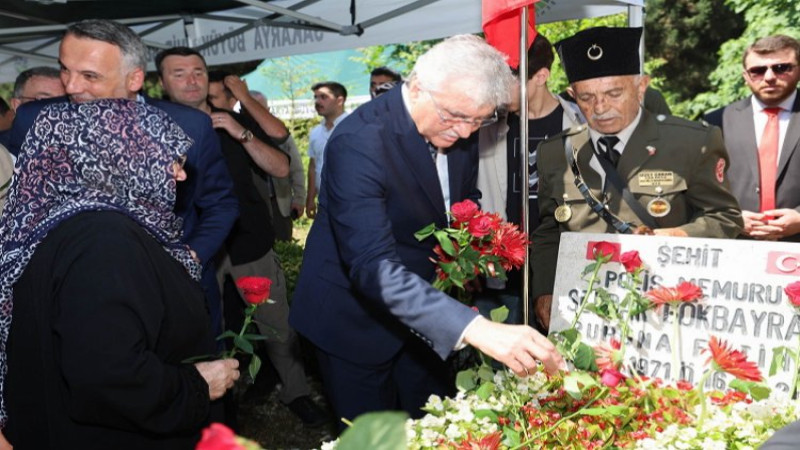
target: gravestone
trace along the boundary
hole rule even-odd
[[[691,281],[703,289],[703,299],[679,306],[681,378],[696,384],[706,369],[708,340],[714,336],[745,352],[749,360],[756,363],[771,387],[781,392],[788,392],[796,367],[789,357],[774,377],[768,377],[774,349],[783,346],[796,350],[800,344],[800,318],[784,293],[784,286],[800,279],[800,244],[779,242],[582,233],[563,233],[561,237],[552,308],[550,332],[568,329],[587,288],[589,275],[581,276],[584,267],[593,262],[592,249],[597,242],[605,241],[617,244],[619,253],[637,250],[646,268],[642,274],[643,284],[640,290],[645,291],[661,286],[672,287],[683,281]],[[632,319],[630,336],[626,349],[625,362],[644,375],[670,380],[672,376],[672,357],[674,308],[663,306]],[[619,335],[616,329],[592,313],[584,310],[577,326],[586,343],[593,346]],[[600,268],[598,284],[620,299],[628,292],[619,285],[628,275],[620,262],[611,261]],[[721,390],[732,377],[720,374],[711,378],[710,387]]]

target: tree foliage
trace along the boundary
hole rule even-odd
[[[740,34],[744,28],[744,21],[741,16],[725,5],[725,0],[646,0],[645,35],[645,54],[648,60],[652,61],[648,68],[650,73],[658,82],[658,87],[666,92],[672,104],[688,100],[711,87],[708,76],[716,66],[716,53],[722,43]]]
[[[729,40],[722,45],[718,54],[719,58],[716,69],[710,75],[711,90],[695,97],[687,109],[687,114],[692,117],[725,105],[750,94],[742,76],[742,57],[747,47],[758,38],[774,34],[786,34],[800,39],[800,3],[795,0],[725,0],[726,5],[737,13],[743,14],[746,26],[740,36]]]
[[[412,42],[406,44],[386,45],[379,45],[357,49],[362,56],[358,57],[351,57],[352,61],[362,63],[365,67],[365,72],[369,73],[372,69],[383,66],[389,67],[407,77],[418,57],[424,53],[435,44],[441,41],[441,39],[436,40],[432,40]]]

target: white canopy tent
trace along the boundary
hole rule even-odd
[[[92,3],[107,4],[114,0],[4,0],[0,10],[0,82],[12,81],[20,71],[39,65],[57,65],[58,42],[68,22],[40,25],[46,17],[32,17],[31,4],[41,15],[51,11],[58,18],[58,8],[70,8],[71,17],[101,17],[115,19],[127,24],[139,33],[153,52],[176,45],[186,45],[199,49],[211,65],[257,60],[275,57],[439,38],[461,33],[475,33],[481,31],[481,0],[279,0],[267,1],[253,0],[219,1],[220,5],[242,4],[247,6],[213,10],[214,1],[206,1],[204,13],[184,13],[181,0],[163,0],[153,7],[153,16],[130,17],[108,13],[93,15]],[[641,26],[643,21],[643,0],[541,0],[536,4],[537,24],[627,12],[631,26]],[[20,23],[20,17],[30,19],[25,26],[11,26],[3,19],[13,19],[15,25]],[[163,13],[170,4],[174,4],[175,12]],[[82,15],[76,9],[87,9]]]

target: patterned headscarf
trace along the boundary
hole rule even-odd
[[[176,195],[176,181],[172,172],[173,163],[183,158],[193,141],[162,111],[146,104],[123,99],[105,99],[86,103],[55,103],[43,108],[25,139],[17,163],[6,206],[0,221],[0,387],[6,375],[6,346],[12,315],[14,285],[21,276],[39,243],[61,222],[84,211],[115,211],[124,214],[139,224],[163,246],[195,279],[199,279],[200,267],[192,258],[187,247],[180,242],[182,222],[173,212]],[[0,424],[5,423],[5,409],[0,391]]]

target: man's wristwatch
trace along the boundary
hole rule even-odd
[[[254,137],[253,133],[249,130],[245,129],[239,138],[240,143],[245,143],[250,142],[253,138]]]

